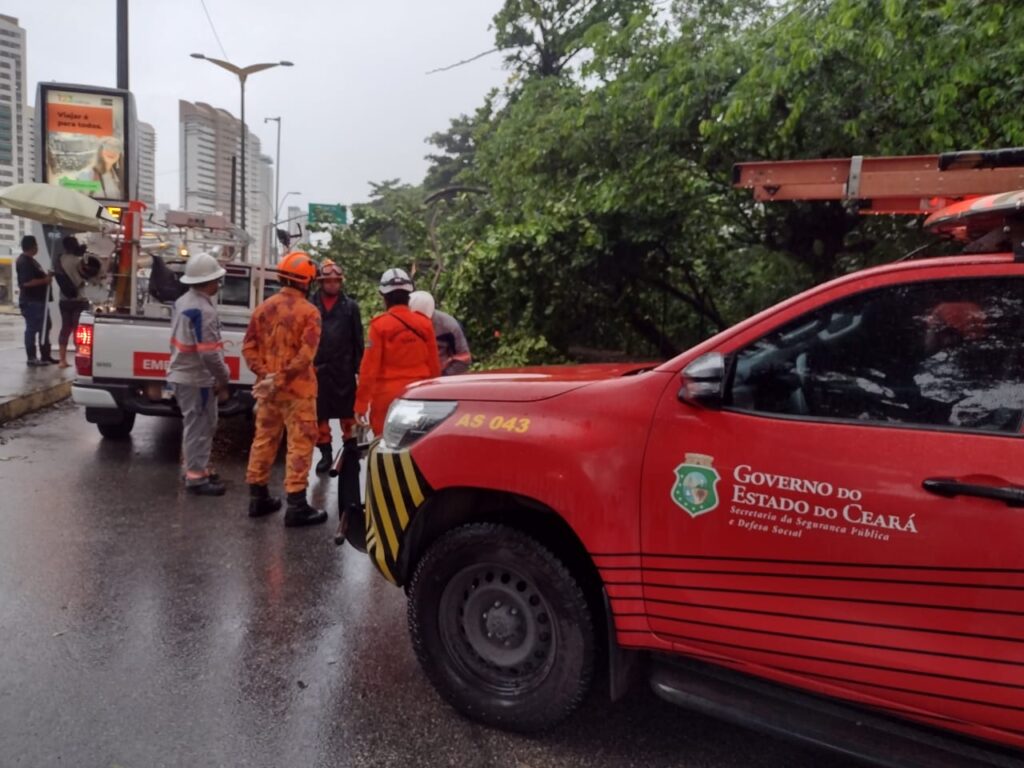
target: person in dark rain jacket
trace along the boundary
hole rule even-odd
[[[328,260],[321,264],[320,289],[311,300],[321,314],[322,335],[314,363],[318,380],[317,408],[319,432],[318,444],[322,457],[316,468],[317,473],[326,473],[332,465],[332,445],[330,419],[340,420],[343,441],[354,436],[355,423],[353,410],[356,387],[356,376],[363,354],[363,331],[359,307],[355,300],[343,293],[344,274],[338,265]]]
[[[328,260],[321,264],[319,280],[320,288],[311,301],[321,314],[322,334],[315,361],[318,383],[317,411],[319,432],[317,444],[322,457],[316,466],[316,472],[321,474],[330,470],[333,462],[330,420],[340,420],[342,442],[342,460],[339,478],[339,537],[344,538],[349,520],[360,510],[358,453],[354,412],[356,377],[363,354],[363,331],[359,307],[356,301],[343,293],[344,275],[340,265]]]

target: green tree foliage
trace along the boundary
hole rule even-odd
[[[1024,119],[1016,105],[1022,87],[1015,75],[1024,59],[1024,7],[1008,3],[965,0],[819,0],[787,3],[768,24],[751,26],[726,53],[735,60],[739,74],[717,98],[699,128],[707,148],[704,165],[721,173],[735,160],[930,153],[975,147],[1016,146],[1024,143]],[[808,267],[816,282],[880,259],[890,259],[923,241],[903,223],[885,219],[861,220],[837,204],[777,206],[763,220],[764,243],[784,251]],[[662,108],[675,115],[682,106],[670,92]]]
[[[423,188],[379,184],[369,204],[354,207],[355,221],[328,248],[368,280],[388,266],[410,266],[465,325],[477,356],[494,363],[671,355],[719,329],[810,284],[895,256],[925,242],[916,221],[861,216],[842,203],[760,205],[730,186],[732,164],[742,160],[915,153],[1024,144],[1019,76],[1024,60],[1024,5],[970,0],[680,0],[669,4],[647,0],[508,0],[494,20],[496,42],[514,76],[505,92],[489,95],[475,116],[461,116],[429,140],[437,148]]]
[[[483,108],[473,117],[462,115],[451,120],[449,128],[445,131],[434,133],[427,141],[439,151],[426,156],[431,163],[423,184],[426,191],[433,192],[447,188],[458,182],[473,165],[476,151],[476,134],[480,126],[489,119],[488,110]]]
[[[556,77],[568,73],[574,59],[588,48],[587,37],[591,30],[600,25],[626,26],[635,13],[645,10],[650,4],[644,0],[507,0],[493,20],[497,48],[505,53],[506,64],[521,75],[527,77]]]

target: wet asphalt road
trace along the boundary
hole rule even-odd
[[[130,442],[104,442],[74,406],[65,404],[0,428],[0,766],[65,766],[139,768],[166,766],[539,766],[845,767],[853,764],[675,708],[638,686],[626,700],[611,706],[598,691],[569,722],[542,736],[526,738],[471,724],[446,707],[420,673],[407,638],[404,595],[377,575],[364,555],[329,541],[337,520],[333,481],[319,481],[313,487],[321,503],[327,498],[332,521],[316,530],[285,531],[280,516],[254,521],[245,517],[245,424],[240,420],[226,423],[218,438],[216,462],[231,488],[224,500],[185,497],[176,475],[181,427],[174,421],[140,417]]]

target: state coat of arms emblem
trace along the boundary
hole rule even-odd
[[[675,472],[676,480],[671,493],[672,500],[693,518],[711,511],[717,507],[719,502],[717,487],[720,477],[713,465],[714,457],[696,453],[687,453],[684,458],[684,462],[676,467]]]

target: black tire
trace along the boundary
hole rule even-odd
[[[587,599],[575,579],[557,557],[531,537],[506,526],[480,522],[456,528],[436,540],[419,561],[409,587],[408,621],[415,651],[431,683],[452,706],[471,719],[510,730],[529,732],[550,728],[570,714],[586,696],[593,675],[595,638]]]
[[[119,422],[111,424],[97,424],[97,427],[102,436],[107,439],[124,439],[129,436],[133,428],[135,422],[136,414],[132,412],[123,412],[123,419]]]

